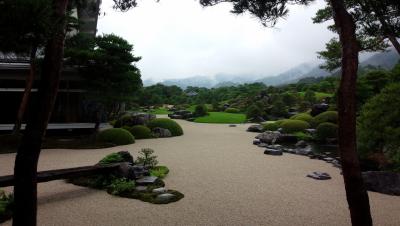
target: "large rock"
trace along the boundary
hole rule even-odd
[[[168,193],[162,193],[164,194],[160,194],[156,197],[155,202],[158,203],[168,203],[174,200],[175,199],[175,195]]]
[[[145,186],[155,184],[158,178],[154,176],[147,176],[136,180],[136,185],[143,186]]]
[[[256,136],[256,139],[258,139],[263,143],[269,144],[273,144],[279,140],[282,135],[280,132],[276,131],[266,131]]]
[[[320,103],[322,104],[314,104],[312,108],[311,113],[310,113],[313,117],[328,110],[329,109],[329,105],[325,103]]]
[[[282,135],[278,138],[277,142],[280,143],[296,143],[298,140],[296,136],[291,134],[280,134]]]
[[[246,130],[249,132],[256,132],[260,133],[263,132],[263,126],[261,125],[252,125]]]
[[[399,173],[389,172],[373,171],[369,171],[367,172],[363,172],[362,175],[367,190],[373,191],[385,194],[392,195],[400,196],[400,175]]]
[[[172,133],[167,129],[162,128],[158,127],[157,127],[153,129],[152,132],[154,136],[160,138],[171,137],[172,135]]]
[[[169,117],[175,119],[186,119],[193,118],[193,113],[187,110],[179,110],[172,113],[173,114],[168,114]]]
[[[308,146],[306,145],[308,145],[306,141],[302,140],[299,141],[294,145],[299,148],[304,148]]]
[[[267,148],[266,150],[265,148],[264,154],[270,155],[274,155],[279,156],[283,154],[281,150],[273,149],[271,149]]]
[[[303,155],[311,155],[313,152],[311,146],[307,146],[304,148],[299,148],[295,149],[296,154]]]

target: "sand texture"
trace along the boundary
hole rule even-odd
[[[39,198],[38,226],[55,225],[87,226],[156,225],[302,225],[333,225],[337,226],[350,225],[349,213],[346,202],[343,181],[339,170],[322,161],[310,159],[306,157],[288,154],[281,156],[268,156],[263,154],[263,150],[251,144],[256,133],[245,132],[248,125],[233,127],[227,125],[207,124],[199,124],[178,120],[186,133],[180,137],[159,139],[137,140],[136,144],[105,149],[89,150],[69,150],[61,149],[43,150],[40,159],[39,170],[45,170],[72,167],[94,164],[107,154],[128,149],[135,157],[140,148],[154,148],[161,165],[169,166],[170,173],[165,180],[167,187],[184,193],[185,198],[175,203],[164,205],[155,205],[135,200],[111,196],[105,192],[76,186],[60,181],[39,184]],[[371,192],[369,194],[374,223],[379,226],[400,225],[400,198]],[[0,175],[12,174],[15,154],[2,154],[0,158]],[[312,171],[322,171],[330,174],[333,179],[326,181],[316,181],[305,176]],[[11,225],[10,221],[4,225]]]

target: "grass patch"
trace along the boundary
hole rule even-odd
[[[158,109],[153,109],[148,112],[152,114],[165,115],[169,114],[174,113],[165,108],[156,108]]]
[[[234,123],[244,123],[246,120],[246,115],[244,114],[229,113],[223,112],[209,112],[209,115],[201,117],[196,118],[194,122],[201,123],[227,123],[225,124]]]
[[[334,95],[330,93],[319,92],[315,92],[315,95],[318,100],[320,100],[328,97],[332,97]],[[299,92],[300,97],[304,97],[305,93],[306,92]]]

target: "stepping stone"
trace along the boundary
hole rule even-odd
[[[261,147],[263,148],[268,146],[269,145],[265,143],[261,143],[256,146]]]
[[[147,186],[137,186],[136,185],[135,190],[139,192],[143,192],[147,191]]]
[[[146,185],[150,185],[155,183],[158,178],[154,176],[147,176],[145,177],[144,177],[140,179],[136,180],[136,184],[138,185],[142,185],[142,186]]]
[[[253,140],[253,144],[255,145],[259,145],[261,143],[260,140]]]
[[[281,150],[271,149],[266,149],[264,152],[264,154],[271,155],[279,156],[283,154]]]
[[[237,127],[237,125],[232,124],[230,125],[228,126],[230,127]]]
[[[165,194],[160,194],[156,197],[155,201],[157,202],[166,203],[170,202],[171,200],[175,198],[175,195],[168,193],[163,193]]]
[[[331,177],[328,173],[318,172],[314,172],[312,173],[307,175],[307,177],[308,177],[318,180],[326,180],[331,179]]]
[[[169,190],[164,187],[160,187],[160,188],[153,189],[152,191],[153,193],[162,194],[167,192]]]

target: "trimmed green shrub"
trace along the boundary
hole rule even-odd
[[[263,124],[263,127],[264,131],[277,131],[279,129],[279,125],[276,123],[265,123],[267,124]]]
[[[337,111],[326,111],[314,117],[314,118],[316,125],[318,125],[325,122],[329,122],[332,123],[337,124],[338,120],[338,115]]]
[[[240,113],[240,110],[236,108],[227,108],[227,110],[226,108],[224,112],[229,113]]]
[[[206,106],[207,105],[201,104],[199,106],[198,104],[195,108],[194,112],[194,116],[199,117],[200,117],[204,116],[208,114],[208,110]]]
[[[288,120],[283,121],[280,125],[284,133],[290,133],[301,132],[308,128],[310,128],[310,124],[306,122],[305,121],[288,119]]]
[[[103,165],[108,164],[124,162],[128,162],[133,163],[133,157],[129,152],[125,151],[119,151],[121,152],[113,153],[109,154],[99,161],[99,164]]]
[[[301,132],[297,132],[293,134],[297,137],[298,140],[310,141],[313,140],[313,136],[307,133]]]
[[[161,179],[165,178],[168,173],[169,173],[169,169],[165,166],[157,166],[153,167],[150,171],[150,175],[152,176],[155,176]]]
[[[114,179],[107,189],[107,192],[113,195],[122,195],[130,193],[134,191],[135,187],[135,183],[134,181],[123,178],[116,178],[118,179]]]
[[[136,139],[147,139],[152,137],[151,131],[148,127],[140,125],[136,125],[128,129],[128,130],[135,138]]]
[[[251,119],[259,117],[262,117],[263,115],[263,111],[256,105],[254,104],[250,106],[247,110],[246,117],[247,119]]]
[[[120,128],[110,128],[112,129],[107,129],[100,132],[99,131],[98,138],[100,140],[106,142],[112,143],[118,145],[124,145],[131,144],[135,142],[135,140],[131,133],[128,131],[124,129]]]
[[[338,128],[338,127],[336,124],[328,122],[324,122],[317,126],[316,131],[316,139],[323,142],[324,140],[325,142],[327,138],[337,138]]]
[[[291,119],[295,120],[299,120],[307,122],[311,125],[314,124],[314,118],[310,115],[306,113],[302,113],[295,115],[290,118]]]
[[[183,135],[183,131],[180,125],[173,120],[165,118],[160,118],[152,120],[146,125],[151,129],[151,130],[157,127],[167,129],[171,132],[172,136],[178,136]]]

